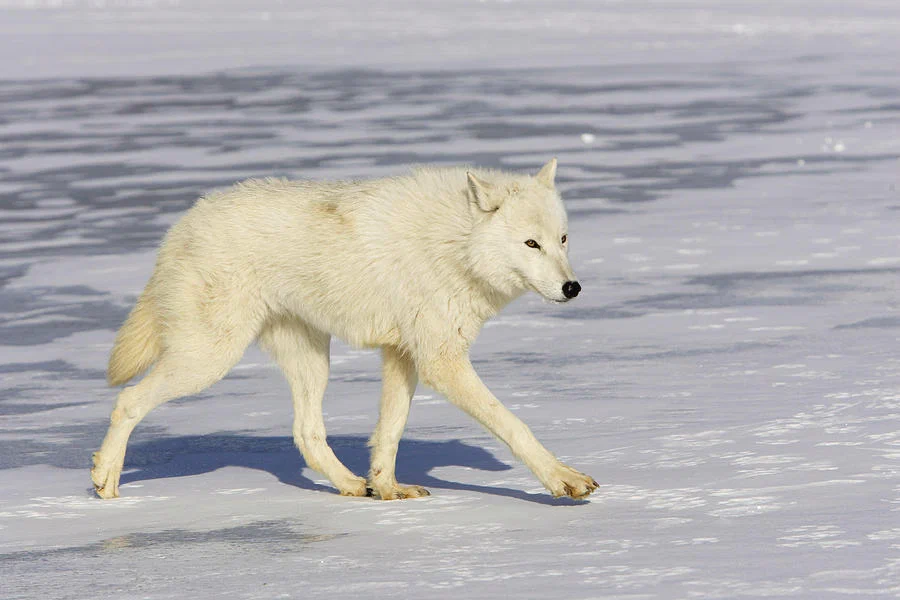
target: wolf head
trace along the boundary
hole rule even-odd
[[[467,173],[470,208],[474,216],[474,224],[471,236],[470,254],[474,271],[488,286],[501,293],[512,297],[528,290],[535,291],[548,300],[555,302],[566,302],[579,294],[580,288],[568,259],[568,240],[567,217],[561,198],[554,185],[557,163],[553,158],[534,177],[495,172]]]

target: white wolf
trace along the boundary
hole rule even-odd
[[[428,495],[424,488],[399,484],[395,477],[396,453],[418,379],[442,394],[504,441],[554,496],[585,497],[599,486],[592,478],[565,465],[539,443],[528,427],[503,406],[484,385],[469,362],[468,351],[486,320],[523,292],[531,289],[552,302],[566,302],[581,291],[567,257],[567,216],[554,184],[557,161],[553,158],[535,177],[485,169],[421,168],[406,176],[364,181],[320,183],[277,179],[251,180],[200,199],[168,232],[160,248],[155,272],[117,336],[107,372],[110,385],[122,384],[154,365],[140,383],[121,391],[111,416],[111,424],[99,451],[93,455],[92,479],[98,496],[116,498],[128,437],[139,421],[153,408],[169,400],[198,392],[222,378],[240,359],[246,347],[256,339],[275,358],[291,386],[294,408],[293,436],[307,464],[330,479],[342,494],[396,499]],[[379,419],[371,440],[371,468],[368,480],[347,470],[327,444],[321,404],[329,373],[329,341],[333,334],[357,346],[383,349],[383,387]]]

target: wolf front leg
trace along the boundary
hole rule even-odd
[[[381,400],[379,420],[369,443],[372,449],[369,483],[374,496],[386,500],[412,498],[430,495],[425,488],[413,485],[402,485],[397,482],[395,475],[395,465],[398,445],[407,421],[411,402],[417,383],[416,371],[413,361],[400,350],[394,347],[384,347],[382,351],[383,361],[383,388]]]
[[[426,362],[418,368],[423,382],[444,395],[454,404],[474,418],[509,447],[515,456],[525,463],[549,491],[556,497],[567,496],[578,499],[588,496],[599,485],[592,478],[562,463],[538,441],[529,428],[500,402],[483,383],[472,366],[467,356],[461,356],[451,360],[446,359]]]

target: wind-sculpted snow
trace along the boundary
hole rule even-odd
[[[597,598],[894,597],[900,593],[900,71],[857,48],[854,53],[784,54],[780,59],[498,70],[243,70],[194,75],[0,81],[0,569],[4,597],[277,598],[396,594],[472,598],[560,595]],[[558,181],[570,214],[571,259],[585,291],[562,308],[526,296],[489,323],[472,352],[476,367],[489,386],[562,459],[602,483],[586,503],[552,499],[507,450],[440,397],[420,386],[398,461],[398,478],[430,488],[431,498],[387,503],[339,496],[303,462],[290,440],[290,395],[275,366],[253,349],[227,379],[197,397],[167,404],[152,413],[133,434],[118,501],[101,501],[90,494],[89,462],[104,433],[115,393],[104,386],[105,361],[116,330],[151,272],[154,248],[169,225],[204,191],[248,177],[345,178],[398,173],[413,163],[472,164],[534,170],[552,156],[560,157]],[[361,474],[367,469],[366,437],[376,423],[379,357],[335,343],[325,416],[339,459]]]

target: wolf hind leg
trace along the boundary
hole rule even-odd
[[[309,467],[323,474],[335,485],[342,495],[353,496],[367,496],[366,480],[352,473],[335,455],[332,449],[328,446],[322,410],[322,403],[329,376],[329,354],[330,336],[293,317],[279,317],[268,322],[260,334],[260,345],[271,354],[282,370],[291,388],[294,408],[293,434],[295,442]]]
[[[119,496],[118,487],[128,440],[136,425],[154,408],[170,400],[200,392],[222,378],[239,360],[248,343],[232,342],[225,347],[221,344],[207,346],[201,351],[196,344],[190,352],[166,350],[151,371],[137,384],[121,391],[111,415],[109,428],[99,450],[93,454],[93,465],[91,475],[96,493],[102,498],[114,498]]]

